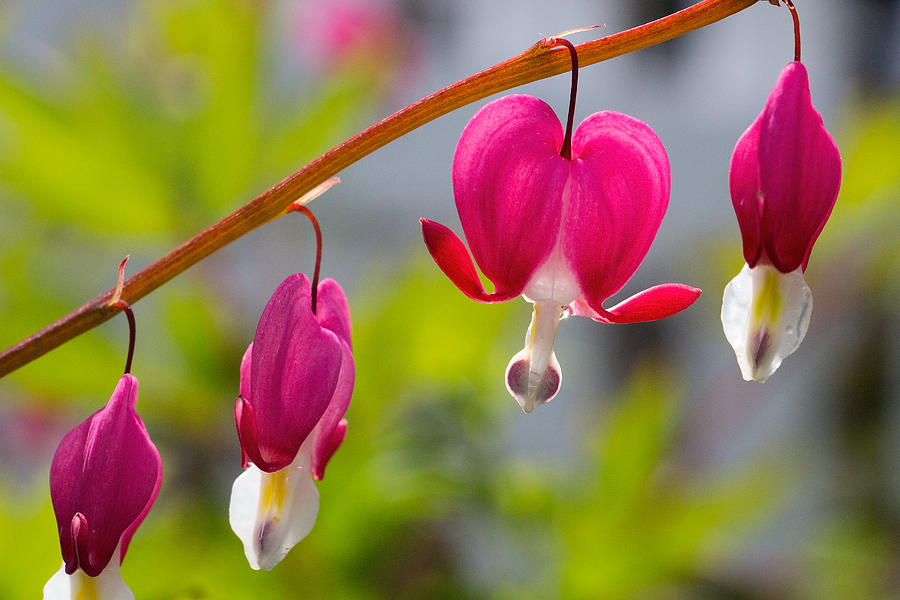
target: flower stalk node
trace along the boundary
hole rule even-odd
[[[126,264],[130,258],[130,255],[126,255],[119,265],[118,270],[117,283],[108,304],[109,306],[121,309],[125,313],[129,326],[129,344],[124,373],[129,374],[131,370],[135,346],[136,328],[135,318],[131,306],[128,302],[121,298],[124,286],[124,269]]]
[[[121,298],[124,287],[124,269],[126,264],[130,258],[130,255],[126,255],[120,263],[118,268],[117,283],[113,290],[113,294],[108,302],[108,306],[118,306],[118,302]]]

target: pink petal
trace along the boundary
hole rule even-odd
[[[262,314],[253,343],[251,374],[251,396],[245,399],[252,407],[255,419],[258,448],[245,447],[246,454],[263,470],[277,470],[290,464],[300,447],[328,406],[340,374],[342,358],[341,341],[334,332],[321,327],[310,306],[310,285],[305,275],[296,274],[289,277],[277,288]]]
[[[602,310],[601,303],[624,285],[638,267],[649,249],[667,208],[670,176],[668,159],[661,141],[648,125],[630,116],[610,111],[594,113],[579,125],[573,137],[573,160],[563,226],[563,253],[575,272],[586,302],[598,312]]]
[[[54,456],[50,471],[50,491],[56,517],[66,572],[72,574],[78,567],[93,578],[107,566],[121,540],[121,558],[125,556],[132,535],[149,511],[159,491],[162,474],[160,457],[135,409],[139,383],[131,374],[125,374],[120,379],[106,407],[95,413],[63,438]]]
[[[252,353],[253,343],[249,344],[242,358],[240,366],[240,395],[246,398],[252,397],[251,392],[251,377]]]
[[[317,293],[317,309],[316,318],[322,327],[335,333],[339,339],[345,343],[352,349],[351,332],[351,323],[348,303],[341,287],[335,280],[328,278],[319,283]]]
[[[541,100],[525,95],[509,95],[485,105],[468,123],[457,146],[453,164],[453,190],[462,227],[475,261],[489,280],[504,294],[520,294],[534,271],[548,256],[556,242],[561,215],[561,198],[569,170],[569,162],[558,154],[563,138],[562,128],[553,110]],[[461,251],[448,252],[457,267],[451,272],[463,274]],[[460,287],[465,292],[476,290],[479,286]]]
[[[326,464],[343,439],[343,432],[346,428],[346,422],[343,418],[348,408],[351,399],[355,378],[355,366],[352,353],[348,345],[342,344],[343,358],[340,375],[332,399],[316,427],[316,444],[312,457],[312,473],[314,478],[318,480],[323,477]],[[338,436],[337,432],[341,427],[340,422],[344,423],[342,431]]]
[[[493,293],[489,293],[484,289],[471,258],[462,241],[447,227],[422,217],[421,222],[425,244],[436,263],[449,279],[467,296],[478,301],[488,303],[506,301],[519,295],[522,290],[518,288],[506,289],[499,288]]]
[[[580,316],[586,316],[602,322],[616,324],[652,321],[670,316],[690,306],[702,294],[700,289],[682,284],[662,284],[643,291],[630,297],[608,310],[602,308],[598,311],[578,300],[572,304],[573,314]]]
[[[758,127],[758,149],[755,157],[758,173],[758,194],[761,199],[760,234],[765,257],[782,273],[790,272],[801,266],[805,269],[813,245],[831,212],[840,187],[841,171],[840,155],[833,139],[824,128],[821,117],[811,104],[807,71],[801,62],[792,62],[785,67],[768,98],[766,106],[750,129]],[[740,195],[734,202],[737,210],[738,203],[752,207],[749,172],[752,167],[752,144],[754,140],[752,133],[745,141],[743,137],[738,143],[748,146],[741,151],[748,155],[737,160],[737,172],[732,174],[732,186]],[[745,257],[751,267],[755,265],[747,256],[745,240]]]
[[[327,436],[320,438],[316,451],[312,473],[314,480],[319,480],[323,479],[325,466],[344,440],[346,433],[348,424],[347,420],[342,418],[330,432]]]
[[[758,161],[758,145],[761,119],[757,119],[742,135],[737,142],[731,159],[730,170],[730,193],[740,229],[743,245],[743,254],[748,265],[754,266],[759,260],[762,254],[761,222],[762,206],[760,191]]]
[[[350,314],[346,298],[341,288],[334,280],[326,279],[319,285],[317,318],[323,327],[335,332],[341,342],[342,359],[339,377],[332,397],[313,433],[316,443],[311,460],[312,475],[317,480],[323,477],[326,464],[342,441],[346,430],[346,421],[343,417],[349,406],[355,382],[355,366],[352,352]]]
[[[239,395],[235,402],[234,412],[235,422],[241,448],[241,462],[242,468],[246,469],[252,461],[255,464],[263,463],[263,467],[271,470],[271,466],[266,464],[266,460],[259,454],[257,433],[255,417],[252,406],[245,399],[242,395]]]

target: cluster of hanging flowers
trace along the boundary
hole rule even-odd
[[[614,325],[666,318],[690,306],[702,293],[697,288],[672,282],[651,287],[607,308],[602,305],[626,284],[647,254],[667,209],[670,186],[669,161],[661,140],[645,122],[611,110],[594,113],[573,130],[578,64],[576,48],[565,39],[549,38],[545,47],[567,47],[573,64],[571,93],[566,130],[547,103],[527,95],[510,95],[486,104],[468,123],[459,140],[452,166],[453,193],[468,248],[448,227],[421,218],[425,246],[439,267],[466,296],[483,303],[504,302],[520,295],[534,307],[523,348],[512,357],[505,372],[506,387],[525,413],[551,400],[559,391],[563,374],[552,348],[560,321],[572,314]],[[317,251],[312,282],[302,272],[288,276],[276,289],[266,305],[240,365],[239,393],[233,407],[243,470],[233,484],[228,518],[252,569],[272,570],[312,529],[320,506],[317,482],[344,439],[355,376],[349,307],[341,287],[331,278],[318,282],[323,242],[319,225],[305,204],[337,182],[335,178],[316,188],[287,209],[307,215],[316,231]],[[730,166],[731,195],[743,239],[744,269],[725,289],[721,318],[744,378],[765,381],[800,343],[807,331],[812,301],[803,277],[813,245],[833,207],[840,183],[840,155],[811,103],[807,73],[800,59],[799,22],[790,0],[785,0],[795,20],[796,60],[785,67],[759,116],[737,142]],[[110,304],[126,313],[131,331],[125,369],[107,405],[68,433],[57,448],[50,470],[50,491],[58,528],[63,565],[44,586],[44,600],[87,598],[126,600],[134,598],[118,571],[133,535],[157,498],[162,477],[161,458],[136,410],[138,380],[130,373],[135,342],[135,319],[130,306],[122,299],[125,259]],[[495,288],[489,293],[480,282],[476,264]]]
[[[305,204],[337,182],[334,178],[310,192],[286,210],[304,213],[314,225],[317,241],[316,261],[312,284],[303,273],[291,275],[280,284],[263,310],[255,335],[240,364],[240,390],[234,411],[244,470],[233,484],[229,517],[231,527],[242,542],[251,568],[271,570],[314,527],[320,499],[314,482],[323,478],[326,464],[343,441],[347,427],[346,414],[355,381],[349,308],[343,291],[333,279],[318,282],[322,248],[321,232],[317,221]],[[63,566],[44,586],[44,600],[134,600],[134,596],[122,579],[119,568],[134,533],[148,513],[159,492],[162,477],[161,458],[136,410],[138,380],[130,373],[135,345],[135,320],[130,305],[122,298],[125,258],[119,268],[118,282],[109,304],[121,309],[129,319],[130,337],[125,371],[107,405],[66,435],[54,455],[50,471],[50,491],[58,527]]]

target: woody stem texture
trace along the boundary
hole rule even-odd
[[[572,67],[568,48],[550,46],[543,40],[520,54],[424,97],[339,144],[219,221],[169,252],[125,281],[121,295],[122,299],[133,304],[202,259],[258,227],[285,214],[291,203],[345,168],[390,142],[431,121],[452,111],[502,91],[569,71]],[[652,22],[596,40],[576,46],[581,67],[594,64],[669,40],[718,21],[756,4],[757,0],[703,0],[688,8]],[[54,322],[0,353],[0,378],[111,318],[120,310],[109,303],[115,291],[111,288]]]

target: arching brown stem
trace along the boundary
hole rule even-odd
[[[131,303],[136,302],[207,256],[256,228],[284,214],[290,204],[343,169],[397,138],[449,112],[499,92],[565,72],[571,69],[569,51],[564,48],[551,48],[543,40],[519,55],[448,86],[410,105],[364,130],[322,155],[246,204],[129,278],[124,285],[121,296]],[[661,43],[723,19],[755,4],[759,0],[704,0],[688,8],[647,24],[577,46],[580,63],[585,66]],[[0,353],[0,378],[112,317],[119,310],[109,304],[113,292],[111,288],[65,316]]]

